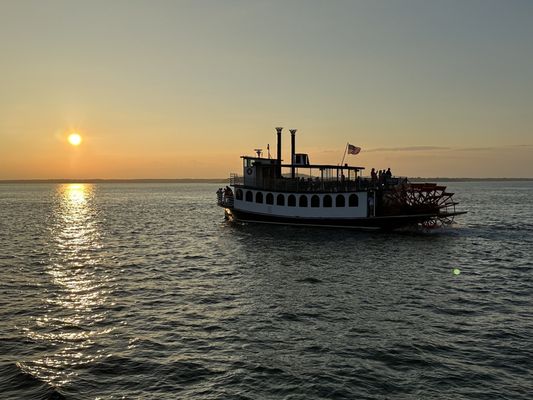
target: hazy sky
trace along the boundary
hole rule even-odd
[[[240,172],[240,154],[252,154],[255,147],[275,146],[274,126],[286,126],[285,150],[290,150],[288,128],[298,128],[297,150],[310,153],[311,162],[339,164],[346,142],[363,147],[361,155],[349,157],[350,164],[382,168],[391,167],[396,174],[412,176],[533,177],[533,0],[314,1],[18,1],[0,0],[0,179],[51,178],[148,178],[225,177],[231,172]],[[81,134],[84,142],[76,148],[65,140],[72,130]]]

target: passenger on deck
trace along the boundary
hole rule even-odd
[[[380,186],[382,185],[384,181],[384,177],[383,170],[379,170],[378,173],[378,181]]]
[[[374,167],[373,169],[372,167],[371,174],[371,180],[373,184],[375,184],[377,180],[377,174]]]

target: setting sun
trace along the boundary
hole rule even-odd
[[[69,143],[75,146],[79,145],[81,143],[82,139],[80,135],[76,133],[73,133],[69,135],[68,139]]]

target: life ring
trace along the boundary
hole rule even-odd
[[[247,168],[247,169],[246,171],[248,175],[252,175],[253,171],[252,168]]]

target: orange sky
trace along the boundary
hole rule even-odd
[[[371,1],[335,3],[315,1],[297,2],[176,2],[155,4],[148,2],[7,2],[0,9],[0,179],[99,178],[222,178],[240,170],[240,154],[252,154],[255,147],[275,146],[275,126],[285,126],[285,158],[289,147],[288,128],[298,128],[297,151],[310,153],[311,162],[338,164],[347,141],[362,148],[360,155],[347,158],[351,164],[379,168],[391,167],[398,175],[436,177],[533,177],[533,41],[533,27],[528,19],[533,9],[532,3],[428,3],[424,1],[389,2]],[[75,130],[85,139],[79,147],[70,146],[65,138]]]

